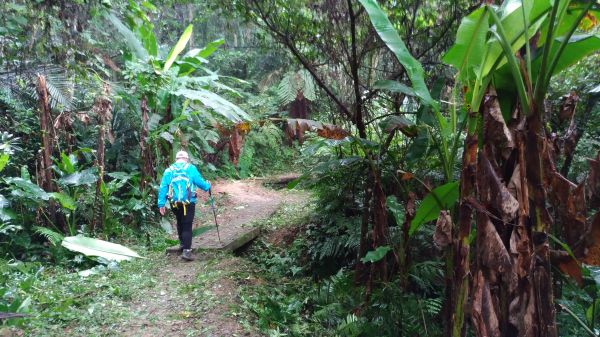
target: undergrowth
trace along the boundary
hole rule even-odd
[[[254,324],[270,336],[441,336],[441,326],[438,319],[442,306],[443,290],[443,274],[441,261],[415,261],[409,272],[411,289],[403,285],[403,281],[397,278],[385,284],[374,285],[367,301],[367,289],[354,283],[352,266],[355,241],[351,223],[347,227],[339,226],[344,218],[329,222],[314,214],[317,204],[311,203],[304,207],[290,206],[281,209],[270,219],[259,224],[268,233],[245,252],[244,256],[256,265],[256,271],[263,282],[258,286],[242,286],[240,298],[245,308],[254,314]],[[340,240],[340,232],[345,239]]]

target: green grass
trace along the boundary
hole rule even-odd
[[[131,242],[127,244],[148,259],[139,259],[106,266],[100,265],[82,256],[68,254],[56,265],[46,262],[24,262],[12,263],[0,260],[0,298],[0,304],[19,306],[30,316],[23,319],[10,321],[10,326],[0,327],[0,333],[13,334],[19,332],[28,336],[108,336],[119,335],[119,328],[138,320],[139,313],[132,309],[132,304],[153,300],[147,296],[159,291],[162,282],[167,282],[166,289],[174,290],[172,296],[177,299],[186,298],[184,307],[164,319],[181,319],[183,314],[189,317],[201,317],[212,310],[221,310],[219,314],[239,322],[249,331],[256,331],[261,319],[256,307],[249,306],[247,301],[252,298],[263,299],[272,291],[287,293],[292,288],[303,288],[312,281],[307,278],[290,279],[284,273],[290,260],[276,259],[282,247],[268,247],[259,242],[250,254],[239,256],[224,252],[204,251],[198,254],[200,269],[196,277],[186,284],[181,284],[167,275],[160,274],[170,261],[164,257],[164,247],[169,246],[164,233],[151,232],[141,238],[153,247],[147,248]],[[267,233],[305,223],[315,208],[311,205],[284,205],[271,218],[255,223]],[[219,296],[214,290],[226,280],[230,282],[234,295],[233,301]],[[290,306],[290,315],[300,315],[296,300],[279,297],[283,305]],[[201,335],[218,329],[213,326],[204,326],[191,334]],[[83,277],[80,272],[89,269],[95,272],[91,275]],[[282,273],[274,273],[266,267],[269,263]],[[268,327],[262,331],[270,333],[272,329]],[[156,318],[149,315],[148,320]],[[238,292],[243,295],[237,298]]]
[[[78,271],[60,266],[43,266],[38,263],[19,263],[15,264],[1,263],[2,278],[6,281],[5,285],[10,295],[3,298],[8,302],[21,299],[24,303],[30,303],[23,308],[30,316],[25,319],[11,322],[28,335],[39,336],[56,336],[64,334],[98,336],[106,335],[106,327],[130,319],[130,314],[126,309],[126,303],[137,298],[144,289],[155,287],[157,280],[151,276],[152,271],[161,267],[161,259],[155,258],[160,254],[155,252],[139,251],[156,263],[149,265],[148,260],[140,259],[106,267],[102,266],[95,267],[96,274],[85,277],[81,276]]]

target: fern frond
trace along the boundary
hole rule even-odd
[[[56,246],[60,244],[64,238],[64,236],[60,233],[54,231],[48,228],[39,226],[35,226],[34,229],[36,234],[37,234],[46,238],[52,245]]]
[[[304,69],[299,72],[303,81],[303,88],[302,86],[303,93],[305,98],[311,101],[315,101],[316,99],[316,88],[311,74],[305,69]]]
[[[294,77],[294,73],[287,73],[284,77],[279,84],[277,90],[277,95],[282,105],[289,103],[295,100],[297,95],[293,77]]]
[[[314,101],[316,98],[316,88],[311,75],[307,70],[299,70],[301,71],[288,73],[282,79],[277,88],[277,94],[281,104],[285,105],[295,100],[300,91],[307,100]]]

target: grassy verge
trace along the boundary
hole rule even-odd
[[[148,260],[139,259],[119,264],[100,265],[90,269],[79,270],[65,266],[45,266],[35,262],[24,262],[8,263],[4,261],[0,266],[4,288],[3,300],[7,303],[18,304],[22,312],[28,313],[28,317],[9,322],[13,327],[3,329],[15,332],[21,331],[26,335],[41,336],[76,335],[98,336],[106,334],[105,327],[130,319],[129,313],[126,309],[126,303],[136,298],[143,289],[151,288],[156,285],[156,279],[148,276],[153,274],[153,270],[161,267],[157,252],[139,251],[144,255],[159,263],[148,264]],[[90,275],[86,276],[84,271],[89,271]]]

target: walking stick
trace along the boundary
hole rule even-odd
[[[212,189],[209,189],[209,195],[211,206],[213,212],[215,224],[217,231],[219,242],[221,243],[220,235],[218,225],[217,219],[216,210],[214,202],[214,199],[212,195]]]

